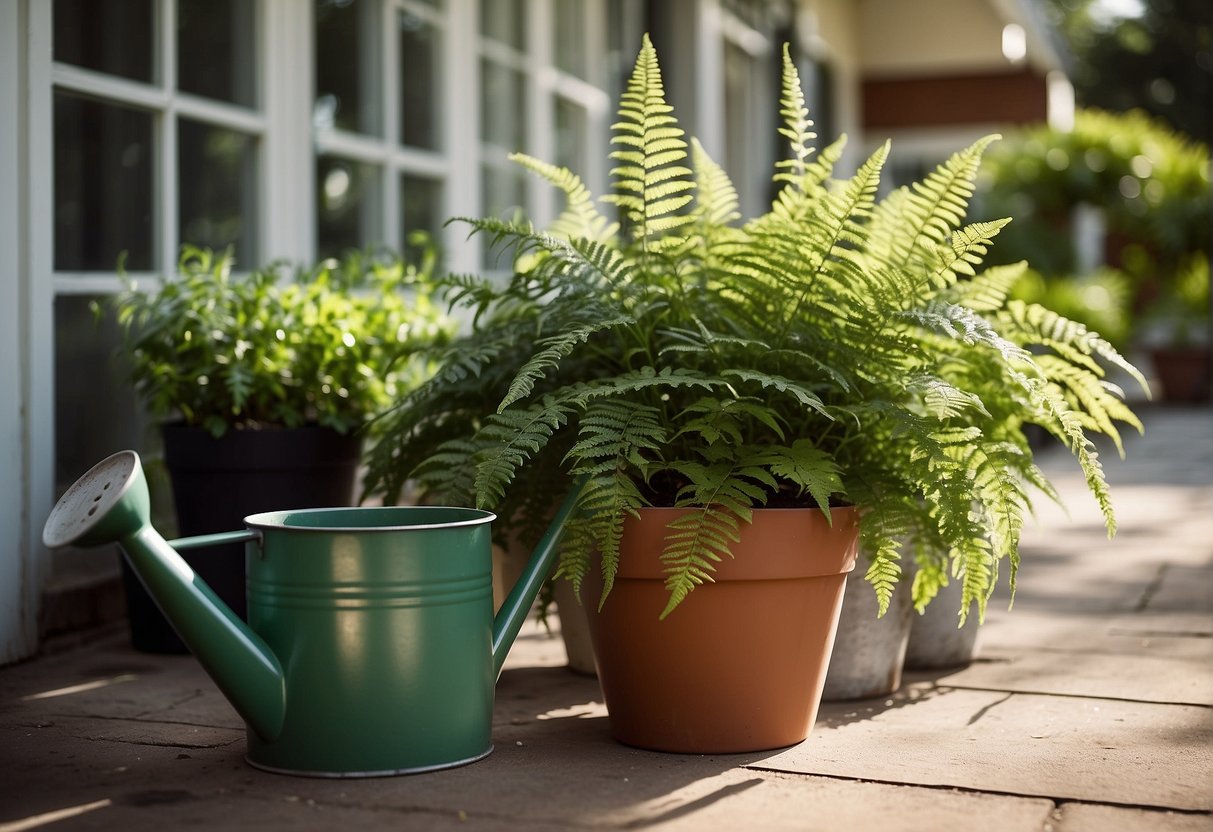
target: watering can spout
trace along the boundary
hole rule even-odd
[[[495,678],[499,678],[507,655],[556,559],[560,537],[566,523],[573,511],[580,495],[581,488],[579,483],[570,492],[556,513],[531,558],[527,567],[518,579],[494,619],[492,646]]]
[[[62,496],[44,525],[43,542],[49,548],[72,545],[92,546],[118,542],[153,598],[185,642],[252,730],[265,741],[272,741],[281,733],[286,709],[285,681],[281,663],[267,645],[197,576],[181,555],[150,526],[150,500],[139,457],[134,451],[122,451],[98,463]],[[197,546],[256,539],[258,533],[246,531],[200,537],[177,543]]]

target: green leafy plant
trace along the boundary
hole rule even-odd
[[[472,276],[449,278],[451,298],[473,310],[473,329],[453,344],[443,367],[385,418],[385,436],[370,459],[370,485],[393,497],[411,477],[427,492],[495,508],[505,521],[523,526],[538,524],[572,482],[580,489],[579,514],[564,536],[560,573],[578,585],[598,556],[608,594],[617,566],[624,519],[646,505],[682,506],[693,510],[671,524],[665,551],[669,615],[721,562],[756,507],[857,505],[870,566],[866,575],[885,607],[900,576],[901,540],[911,540],[919,567],[912,592],[922,607],[951,576],[964,582],[963,617],[974,603],[982,615],[1002,562],[1009,561],[1013,587],[1019,535],[1032,487],[1054,496],[1022,431],[1028,423],[1041,425],[1071,448],[1113,532],[1115,527],[1107,486],[1090,433],[1104,433],[1119,444],[1117,422],[1141,426],[1104,377],[1106,364],[1139,374],[1100,336],[1046,309],[1008,297],[1023,264],[979,271],[983,256],[1008,220],[963,224],[986,139],[954,155],[924,180],[877,201],[880,171],[890,150],[886,143],[846,181],[831,178],[844,138],[816,152],[799,79],[785,50],[780,130],[791,150],[773,174],[780,189],[768,213],[740,224],[734,185],[696,141],[687,142],[665,99],[656,53],[646,37],[613,128],[616,223],[600,212],[581,180],[569,171],[517,154],[513,159],[565,192],[568,208],[546,232],[520,220],[466,219],[473,230],[513,257],[513,275],[504,285]]]
[[[1129,307],[1136,317],[1128,325],[1156,323],[1191,308],[1185,301],[1191,290],[1182,284],[1210,253],[1210,169],[1208,148],[1141,111],[1115,113],[1086,109],[1078,111],[1071,131],[1038,124],[1019,132],[991,153],[983,173],[983,201],[993,210],[1014,213],[1017,222],[1001,242],[996,259],[1006,261],[1031,256],[1034,267],[1049,285],[1073,282],[1077,261],[1071,226],[1071,211],[1079,204],[1099,207],[1107,227],[1103,257],[1128,280]],[[1084,316],[1083,322],[1093,326],[1099,318]],[[1192,323],[1191,316],[1183,316],[1178,324]],[[1129,330],[1124,337],[1141,334]],[[1207,317],[1207,308],[1196,313]]]
[[[432,257],[413,267],[393,257],[356,253],[290,274],[282,263],[243,274],[234,273],[232,254],[185,246],[175,272],[142,289],[134,280],[114,301],[132,381],[154,417],[163,421],[179,419],[219,437],[230,429],[317,424],[345,433],[359,429],[391,401],[419,384],[431,369],[420,356],[423,349],[446,342],[453,326],[430,298]]]

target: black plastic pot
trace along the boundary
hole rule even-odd
[[[362,439],[319,427],[231,430],[218,440],[202,429],[178,424],[162,426],[165,461],[172,486],[179,533],[182,537],[242,529],[244,517],[255,513],[288,509],[351,506],[354,502]],[[187,650],[124,560],[123,571],[133,647],[146,653],[183,653]],[[182,552],[193,569],[243,619],[246,614],[244,545],[232,545]]]

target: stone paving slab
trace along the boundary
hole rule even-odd
[[[1140,649],[1118,661],[1108,661],[1114,652],[1091,653],[1069,650],[1024,652],[985,649],[981,660],[964,669],[935,677],[938,684],[951,687],[1111,698],[1148,702],[1213,706],[1213,673],[1192,673],[1193,663],[1213,669],[1213,639],[1191,640],[1194,650],[1180,658],[1145,654]]]
[[[1213,818],[1206,815],[1127,809],[1086,804],[1065,804],[1054,813],[1054,818],[1043,828],[1043,832],[1211,832],[1213,828]]]
[[[823,724],[807,742],[764,760],[761,766],[775,770],[902,783],[948,786],[1058,799],[1189,810],[1213,811],[1213,710],[1201,707],[943,688],[913,685],[891,698],[843,711],[823,709]]]

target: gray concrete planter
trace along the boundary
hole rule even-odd
[[[900,686],[903,663],[907,648],[913,611],[908,585],[898,586],[885,617],[877,618],[878,608],[875,591],[857,572],[848,578],[843,605],[823,693],[823,700],[846,700],[883,696],[893,692]]]
[[[961,581],[953,579],[928,606],[922,615],[913,615],[905,662],[906,670],[931,670],[967,666],[978,655],[980,626],[975,613],[971,615],[963,628],[958,628],[958,612],[960,608],[962,591]]]

